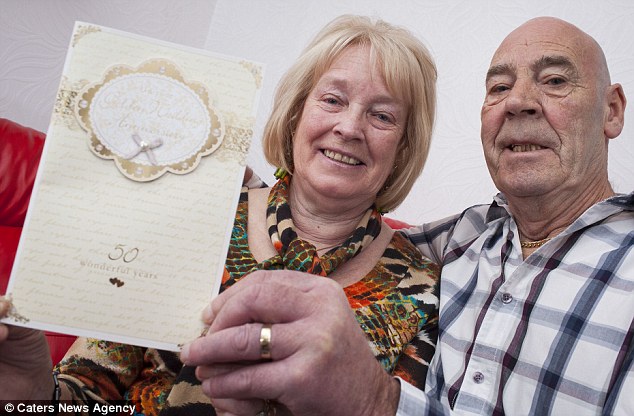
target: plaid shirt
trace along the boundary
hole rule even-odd
[[[634,314],[634,193],[614,197],[593,206],[564,231],[523,260],[517,226],[508,211],[505,199],[499,194],[490,206],[475,206],[452,218],[410,229],[409,236],[425,255],[442,265],[438,347],[427,377],[426,395],[403,381],[398,415],[466,414],[577,415],[597,414],[634,415],[633,320]]]

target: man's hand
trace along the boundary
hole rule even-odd
[[[51,371],[52,365],[49,349],[43,332],[31,329],[8,325],[0,324],[0,400],[51,400],[54,387]],[[0,317],[5,317],[11,307],[8,301],[0,299]]]
[[[253,175],[253,170],[248,166],[247,165],[243,178],[243,185],[246,185],[251,179]]]
[[[295,415],[395,415],[399,396],[400,383],[385,372],[370,350],[368,341],[353,315],[344,293],[338,284],[329,279],[292,271],[256,271],[226,291],[213,301],[204,318],[211,324],[208,334],[186,346],[181,356],[185,364],[198,366],[197,375],[203,383],[203,391],[212,398],[217,406],[231,413],[256,413],[263,408],[263,398],[277,401],[279,408],[278,415],[289,412]],[[271,324],[271,360],[262,360],[260,338],[263,323]]]

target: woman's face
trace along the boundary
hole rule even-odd
[[[346,206],[361,206],[365,209],[372,204],[393,168],[397,148],[403,135],[407,118],[407,109],[402,101],[390,93],[380,72],[371,65],[369,47],[356,45],[346,49],[320,78],[306,99],[293,142],[294,171],[293,178],[293,189],[298,187],[321,198],[339,201]]]

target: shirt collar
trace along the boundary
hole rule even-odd
[[[500,192],[495,197],[486,214],[486,222],[489,223],[498,219],[511,216],[511,214],[508,208],[508,202],[503,194]],[[604,204],[618,206],[621,210],[634,211],[634,192],[627,194],[616,194],[616,195],[598,203],[597,205]]]
[[[511,216],[511,215],[508,209],[508,203],[505,197],[502,193],[498,193],[495,197],[487,212],[486,217],[486,222],[489,223],[497,220],[503,218]]]
[[[627,194],[618,194],[606,200],[605,202],[614,205],[621,207],[624,210],[630,211],[634,211],[634,192]]]

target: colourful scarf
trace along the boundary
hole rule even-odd
[[[308,242],[299,238],[294,229],[290,207],[288,203],[291,175],[286,175],[273,186],[269,195],[267,213],[267,224],[271,240],[278,254],[258,265],[256,269],[278,269],[282,268],[306,272],[318,275],[327,276],[343,263],[358,254],[365,246],[369,245],[380,232],[381,228],[381,217],[374,205],[369,208],[350,237],[341,245],[330,250],[320,257],[315,246]]]

